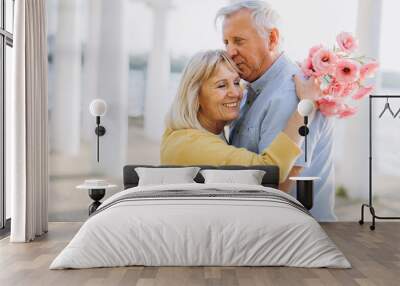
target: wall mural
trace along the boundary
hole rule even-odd
[[[292,5],[310,5],[323,11],[325,7],[318,1],[300,4],[287,1],[269,1],[280,16],[273,14],[269,20],[277,27],[265,35],[253,25],[248,14],[232,16],[223,21],[226,11],[221,11],[215,22],[218,10],[230,1],[73,1],[53,0],[48,2],[50,168],[49,221],[81,221],[87,218],[89,204],[93,213],[98,203],[123,189],[123,166],[128,165],[279,165],[279,189],[295,196],[299,188],[314,191],[305,197],[312,215],[319,220],[359,220],[361,203],[368,197],[366,168],[368,160],[368,129],[364,123],[368,115],[365,105],[369,94],[400,90],[397,84],[398,73],[386,68],[387,62],[381,62],[376,40],[383,35],[376,24],[382,19],[378,12],[368,24],[356,16],[360,9],[355,1],[347,4],[346,12],[329,5],[333,15],[313,14],[323,26],[310,28],[310,19],[295,14]],[[396,144],[387,145],[387,135],[392,143],[399,139],[391,132],[377,142],[376,173],[378,205],[388,215],[395,213],[394,198],[399,175],[394,166],[398,156],[388,156],[390,152],[397,154]],[[396,122],[380,120],[378,133],[391,128]],[[338,14],[346,14],[342,23],[335,22]],[[101,100],[102,105],[90,105],[95,100]],[[378,102],[374,108],[384,108]]]

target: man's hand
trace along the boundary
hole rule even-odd
[[[303,167],[298,166],[294,166],[289,173],[288,177],[287,178],[283,183],[279,184],[279,189],[284,192],[288,193],[291,189],[295,181],[289,180],[289,177],[295,177],[299,176],[303,169]]]
[[[314,101],[323,95],[322,94],[320,87],[320,83],[318,79],[314,77],[311,77],[307,79],[303,79],[300,75],[297,74],[293,77],[294,79],[296,90],[296,94],[299,99],[300,100],[304,99],[308,99],[312,101]]]

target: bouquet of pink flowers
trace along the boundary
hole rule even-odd
[[[343,32],[338,35],[336,39],[338,47],[334,46],[332,50],[320,45],[315,46],[310,49],[308,57],[301,65],[301,69],[306,76],[316,78],[320,84],[322,94],[317,100],[317,104],[321,113],[327,116],[336,116],[340,118],[348,117],[356,113],[356,108],[348,104],[352,100],[359,100],[369,95],[373,90],[373,85],[364,85],[364,82],[367,77],[372,77],[376,72],[379,66],[378,62],[373,59],[358,55],[355,53],[358,47],[358,42],[350,33]]]

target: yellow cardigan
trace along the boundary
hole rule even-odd
[[[160,153],[161,164],[166,165],[268,165],[278,165],[280,172],[280,182],[285,181],[295,161],[302,151],[285,133],[281,132],[267,148],[260,154],[255,153],[243,148],[239,148],[229,145],[222,139],[219,136],[203,130],[195,129],[189,129],[173,130],[167,128],[163,134]]]

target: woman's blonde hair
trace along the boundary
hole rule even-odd
[[[204,129],[201,125],[197,117],[199,109],[199,95],[202,84],[210,78],[219,64],[223,63],[229,68],[237,72],[239,72],[235,64],[225,51],[221,50],[210,50],[197,53],[190,59],[184,70],[178,89],[178,91],[174,99],[171,107],[166,117],[166,127],[174,130],[185,129]]]

